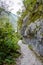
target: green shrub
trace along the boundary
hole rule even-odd
[[[6,63],[10,65],[11,62],[12,64],[14,60],[15,62],[15,58],[19,56],[20,53],[18,51],[20,48],[17,43],[19,39],[18,40],[17,33],[16,34],[12,26],[8,21],[8,23],[4,23],[0,22],[0,65],[4,65]]]

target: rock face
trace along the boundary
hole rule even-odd
[[[36,20],[34,23],[30,23],[30,25],[27,26],[27,27],[25,28],[25,31],[24,28],[25,26],[23,28],[21,33],[22,33],[22,36],[24,36],[24,41],[25,41],[25,43],[32,45],[33,49],[36,53],[40,54],[41,56],[43,56],[43,19],[38,19],[38,20]],[[22,32],[23,32],[23,33]]]

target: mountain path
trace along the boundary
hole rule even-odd
[[[28,45],[22,43],[22,41],[21,39],[18,43],[21,48],[21,52],[23,56],[24,57],[19,58],[19,59],[17,63],[17,65],[43,65],[39,59],[37,58],[36,57],[34,53],[28,48]]]

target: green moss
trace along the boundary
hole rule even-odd
[[[33,50],[33,49],[32,45],[28,45],[29,49]]]

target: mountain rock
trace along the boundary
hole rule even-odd
[[[24,36],[24,40],[26,44],[30,44],[35,52],[42,56],[43,56],[43,19],[39,19],[37,20],[33,23],[29,23],[31,24],[26,27],[25,26],[22,28],[22,32],[24,32],[24,34],[22,33],[23,38]],[[24,31],[24,29],[25,29],[25,30]]]

